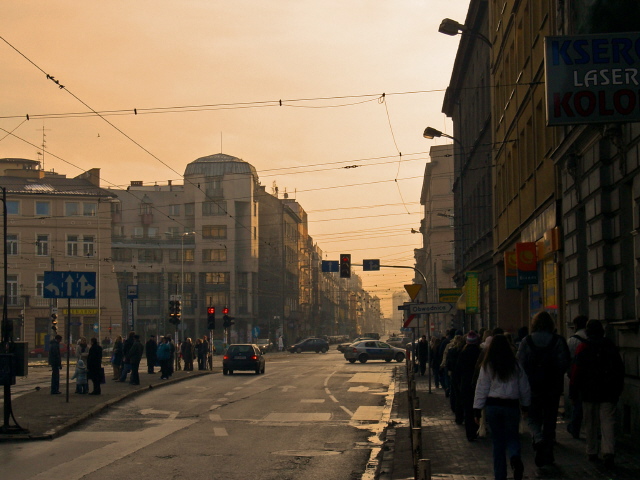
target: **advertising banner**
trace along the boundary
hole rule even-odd
[[[465,311],[470,314],[479,313],[479,272],[475,271],[470,271],[466,273],[465,291],[466,299],[466,306]]]
[[[537,247],[535,242],[521,242],[516,244],[516,261],[518,274],[517,275],[518,285],[538,284],[537,252]]]
[[[547,126],[640,121],[640,32],[564,36],[551,36],[545,38],[545,77],[547,122]]]
[[[521,288],[518,282],[518,272],[516,258],[516,254],[515,250],[511,251],[504,252],[504,263],[505,285],[505,289],[517,289]]]

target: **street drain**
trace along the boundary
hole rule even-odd
[[[281,451],[273,452],[274,455],[288,456],[305,457],[312,457],[325,456],[338,455],[342,453],[338,451],[332,450],[285,450]]]

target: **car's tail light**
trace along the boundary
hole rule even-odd
[[[228,360],[229,358],[229,356],[228,355],[224,355],[223,358],[223,360]]]
[[[254,355],[250,358],[253,360],[257,360],[258,357],[255,355]]]
[[[357,353],[358,352],[357,348],[354,347],[352,351],[354,352],[352,353]]]

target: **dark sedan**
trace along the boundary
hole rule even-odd
[[[257,345],[253,344],[233,344],[228,346],[227,350],[223,357],[223,375],[233,374],[234,371],[254,371],[256,374],[265,373],[265,360],[262,353]]]
[[[308,338],[288,347],[287,350],[292,353],[299,353],[307,351],[312,351],[318,353],[325,353],[329,350],[329,346],[328,342],[324,339],[320,338]]]

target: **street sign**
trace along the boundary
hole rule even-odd
[[[127,298],[130,299],[137,299],[138,297],[138,285],[127,285]]]
[[[380,269],[380,260],[378,259],[366,259],[364,260],[363,261],[363,271],[379,271]]]
[[[409,295],[412,301],[416,301],[415,300],[422,287],[422,284],[407,284],[403,286]]]
[[[98,323],[94,323],[93,326],[93,331],[96,333],[98,333],[99,329],[99,327]]]
[[[404,328],[415,328],[419,326],[418,319],[416,315],[412,314],[410,314],[405,321],[403,325]]]
[[[339,272],[339,261],[331,261],[323,260],[322,263],[322,272],[330,273],[333,272]]]
[[[428,303],[424,304],[411,304],[409,311],[412,314],[425,314],[446,313],[450,312],[453,308],[453,304],[449,303]]]
[[[260,334],[261,329],[257,326],[254,326],[252,330],[252,335],[254,338],[258,338]]]
[[[44,281],[43,298],[70,298],[95,299],[96,295],[96,272],[50,271],[44,273]]]

